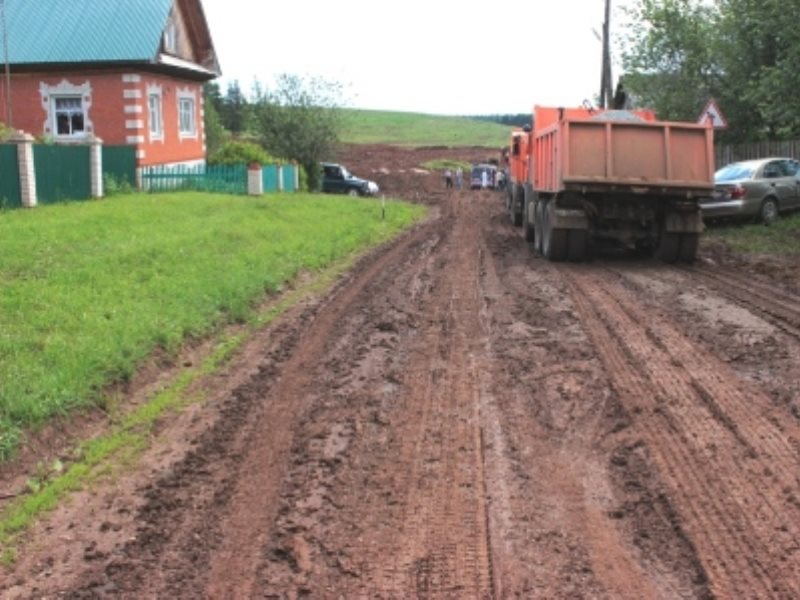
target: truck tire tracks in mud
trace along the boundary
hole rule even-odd
[[[695,544],[712,592],[718,597],[732,597],[745,590],[759,597],[773,594],[788,598],[800,594],[798,578],[800,505],[796,496],[800,471],[800,430],[792,419],[779,428],[768,417],[772,409],[769,397],[742,382],[730,368],[695,345],[668,323],[639,309],[634,295],[584,267],[565,270],[580,315],[596,346],[606,349],[601,356],[613,384],[628,412],[635,414],[633,426],[646,442],[645,448],[670,490],[675,507],[683,519],[684,532]]]
[[[132,528],[108,553],[76,560],[68,577],[48,578],[39,573],[16,573],[8,597],[343,598],[789,598],[800,597],[800,421],[792,411],[797,399],[796,297],[789,292],[746,295],[734,290],[735,275],[707,266],[685,269],[634,262],[554,264],[533,256],[508,220],[498,195],[488,192],[454,192],[443,195],[434,217],[364,261],[322,301],[293,311],[271,327],[244,382],[222,393],[209,424],[185,455],[156,471],[138,491]],[[61,560],[44,530],[29,546],[41,548],[43,564]],[[107,523],[115,518],[94,511],[85,518]],[[764,350],[781,359],[765,365]],[[714,311],[725,304],[725,320]]]

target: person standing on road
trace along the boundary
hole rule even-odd
[[[452,173],[451,171],[448,167],[444,172],[444,176],[446,187],[446,188],[450,189],[453,188],[453,182]]]
[[[461,191],[463,184],[463,170],[459,167],[458,166],[455,172],[455,184],[457,189]]]
[[[481,189],[487,189],[488,185],[488,173],[486,169],[483,169],[481,173]]]

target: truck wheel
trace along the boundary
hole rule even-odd
[[[517,184],[515,184],[509,189],[508,196],[507,209],[510,221],[511,221],[512,225],[516,225],[514,221],[515,221],[514,213],[515,211],[514,206],[516,198],[516,194]]]
[[[535,216],[535,222],[534,226],[535,232],[534,250],[541,255],[543,252],[543,207],[544,203],[538,199],[535,202],[534,210]]]
[[[358,191],[356,189],[352,188],[346,193],[351,197],[358,197],[359,195]]]
[[[568,231],[564,229],[557,229],[552,227],[551,216],[552,208],[554,203],[551,200],[545,207],[543,211],[544,215],[544,221],[542,227],[543,231],[542,250],[543,255],[550,261],[563,261],[567,256]]]
[[[678,260],[690,263],[695,261],[699,244],[699,234],[695,233],[681,233],[680,245],[678,255]]]
[[[512,212],[511,214],[512,224],[517,227],[521,226],[523,222],[522,204],[524,203],[524,188],[518,184],[515,187],[512,203]]]
[[[523,231],[525,241],[531,244],[531,251],[536,250],[532,244],[535,240],[535,231],[534,227],[535,219],[533,224],[531,221],[532,217],[534,217],[533,212],[535,207],[535,194],[528,194],[526,189],[524,193],[523,222]]]
[[[568,231],[568,239],[567,256],[570,261],[579,262],[585,260],[587,255],[588,239],[588,233],[586,230],[578,229],[573,229]]]
[[[655,253],[657,258],[665,262],[676,262],[678,259],[681,242],[681,234],[672,232],[663,232]]]

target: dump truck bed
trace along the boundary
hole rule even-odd
[[[572,118],[568,116],[536,130],[534,137],[534,188],[541,192],[556,193],[572,189],[590,192],[629,192],[653,194],[685,195],[691,197],[705,196],[713,189],[714,165],[713,132],[710,127],[695,124],[644,120],[615,120],[607,118]]]

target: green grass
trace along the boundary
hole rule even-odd
[[[448,168],[454,170],[461,167],[464,172],[467,173],[471,171],[472,164],[468,162],[448,159],[439,159],[425,162],[421,166],[426,169],[434,171],[440,171]]]
[[[50,511],[72,492],[85,488],[100,476],[117,473],[120,467],[134,462],[142,452],[151,445],[155,425],[168,413],[180,411],[184,407],[204,400],[203,395],[192,391],[192,384],[201,383],[203,378],[214,373],[239,351],[254,333],[281,315],[304,298],[324,291],[334,284],[338,276],[350,267],[357,254],[353,254],[327,268],[310,281],[282,295],[278,301],[253,314],[242,332],[230,334],[222,331],[215,335],[212,349],[202,361],[199,367],[191,366],[180,369],[166,388],[157,393],[144,404],[124,416],[105,434],[79,443],[66,467],[59,459],[51,465],[39,465],[28,481],[28,493],[12,501],[0,513],[0,564],[10,567],[16,561],[18,537],[32,525],[41,515]]]
[[[707,228],[705,235],[723,240],[728,246],[737,251],[753,254],[768,254],[786,256],[800,256],[800,213],[795,213],[788,216],[783,216],[775,223],[769,226],[761,224],[733,224],[722,226],[712,226]]]
[[[311,195],[276,195],[257,198],[191,193],[132,195],[108,201],[77,203],[0,213],[0,457],[5,458],[15,447],[22,430],[79,407],[106,402],[101,390],[111,382],[126,380],[158,346],[173,354],[188,338],[205,336],[222,324],[252,319],[253,307],[303,269],[318,270],[361,249],[384,240],[421,215],[423,208],[392,202],[387,205],[386,221],[380,221],[381,207],[375,200]]]
[[[343,109],[344,124],[342,142],[355,144],[374,143],[408,146],[427,146],[436,145],[456,147],[467,146],[499,147],[507,145],[511,129],[500,124],[461,117],[356,109]]]

